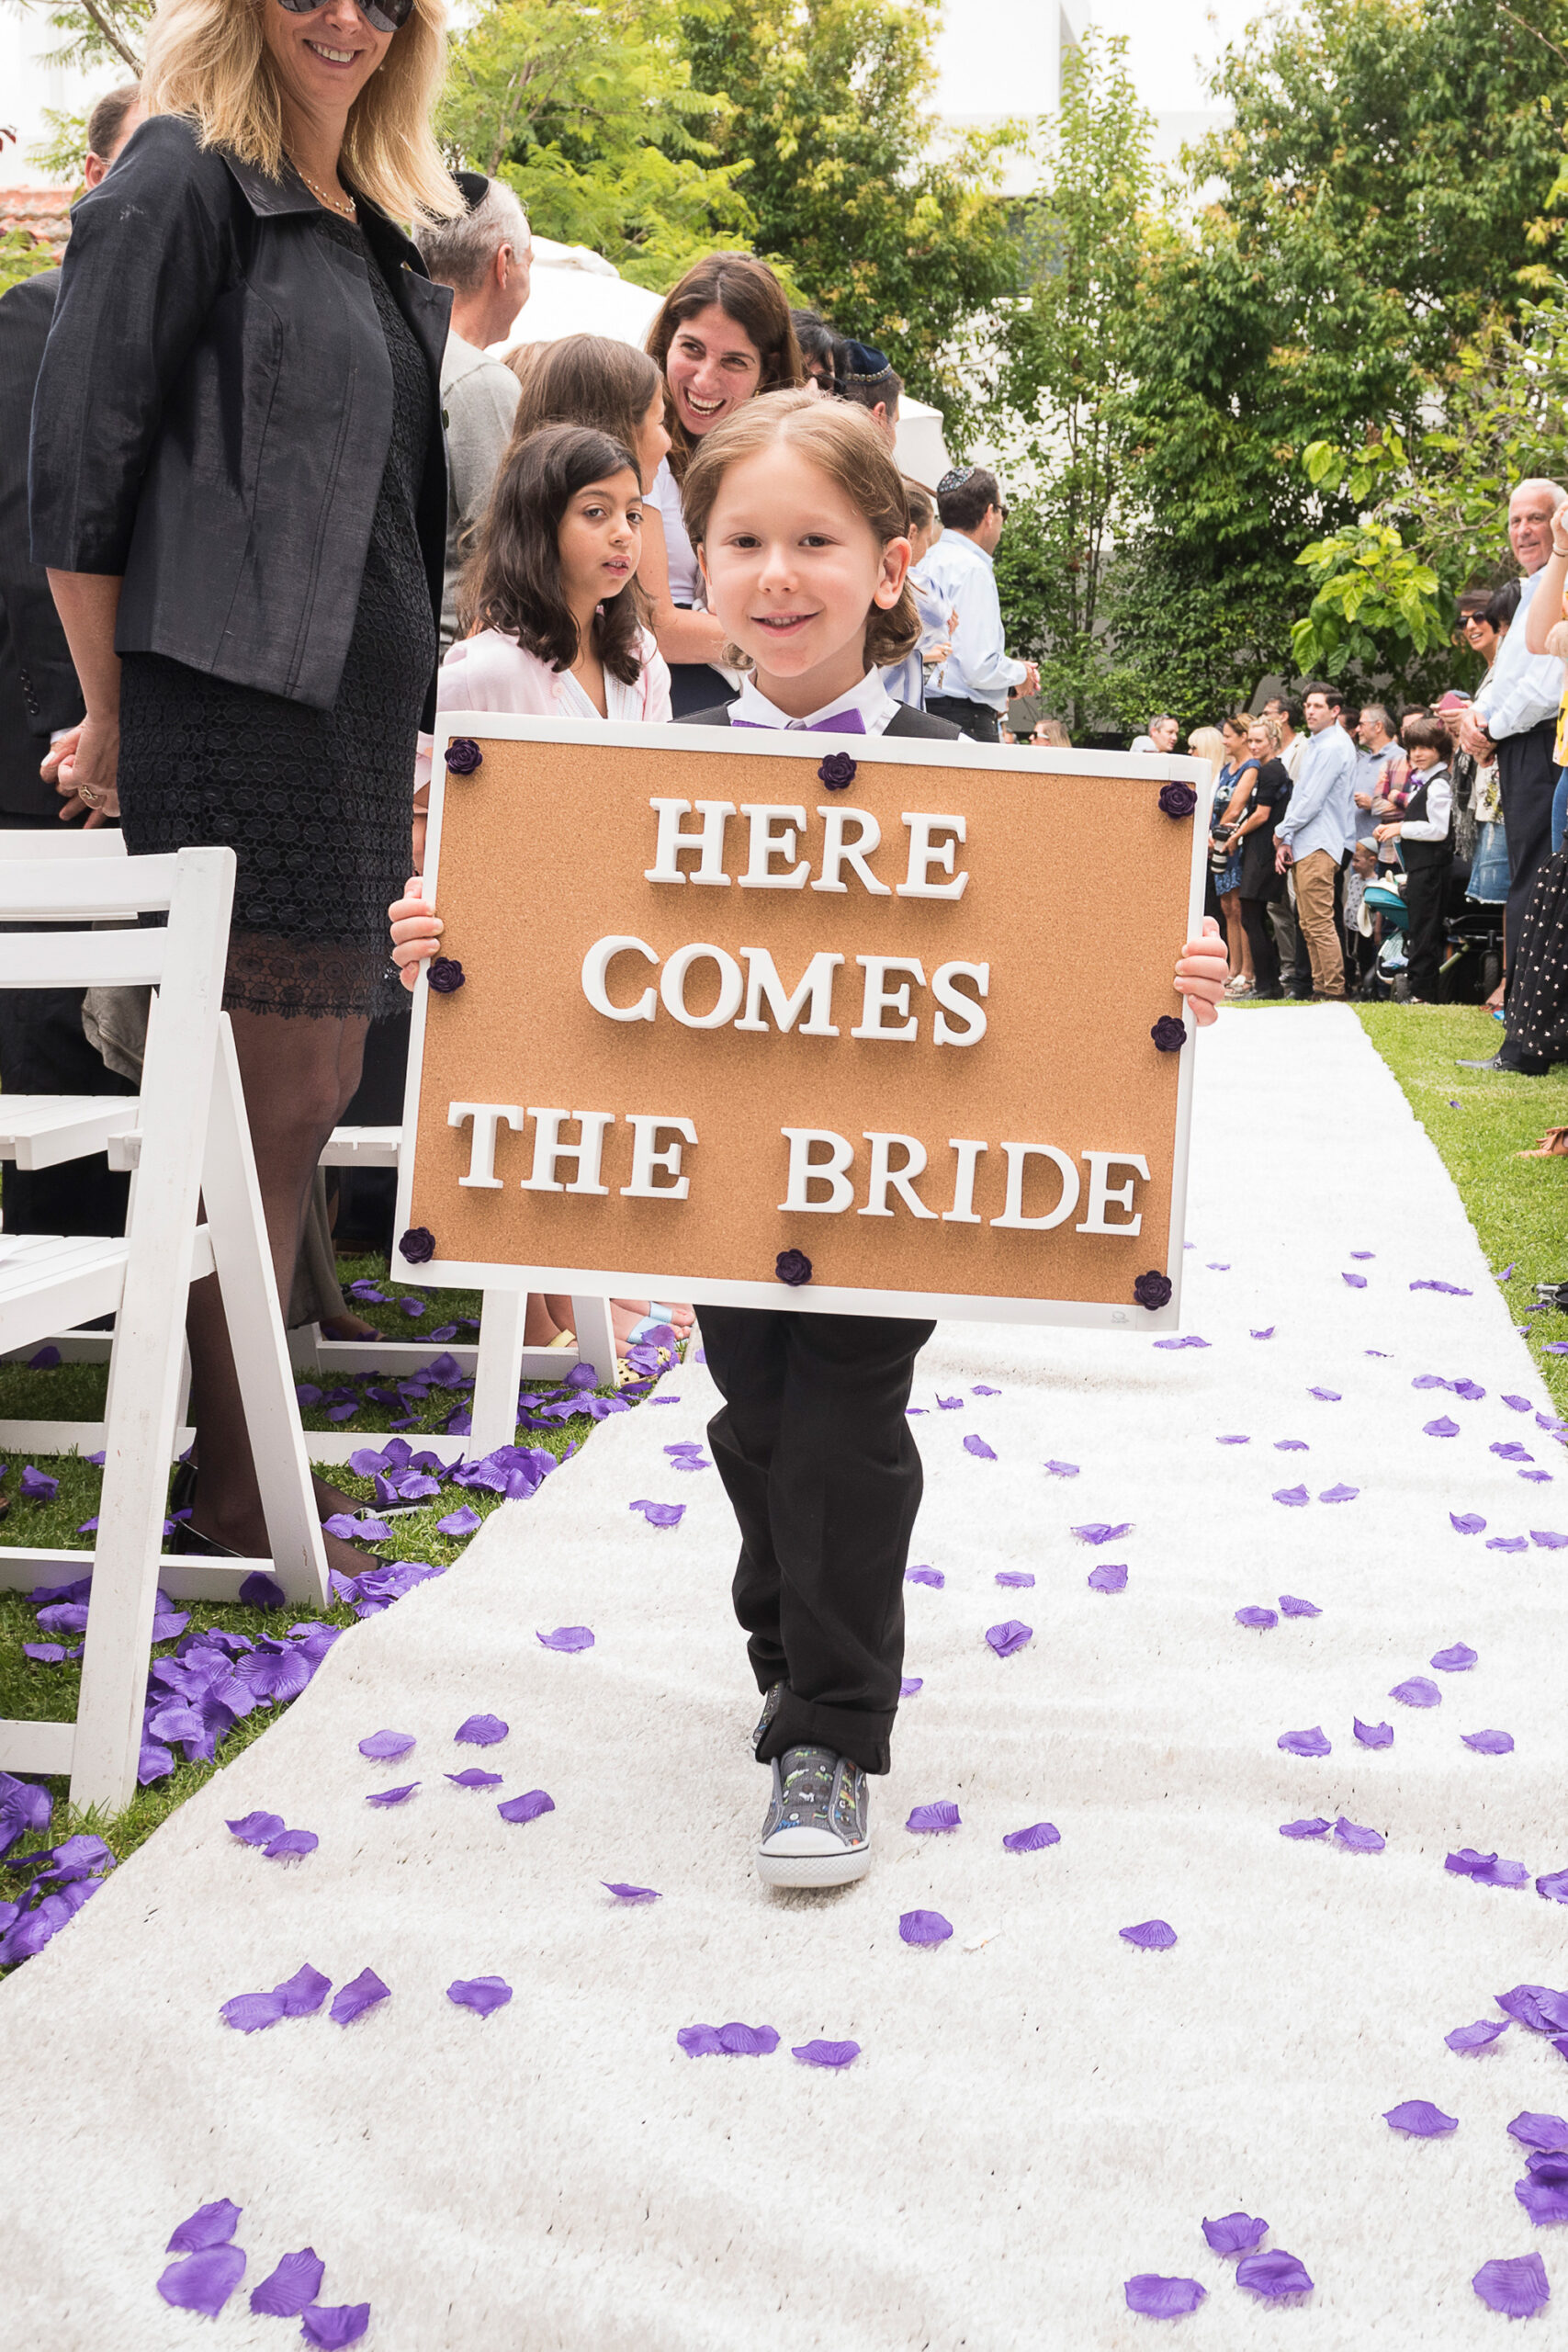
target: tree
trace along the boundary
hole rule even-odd
[[[1060,114],[1043,124],[1035,144],[1042,177],[1022,227],[1036,269],[1026,296],[1003,313],[990,425],[992,436],[1028,464],[1040,485],[1025,514],[1011,518],[998,560],[1002,587],[1024,644],[1040,658],[1042,695],[1078,733],[1094,724],[1117,722],[1132,683],[1111,667],[1104,633],[1104,589],[1123,487],[1128,439],[1118,396],[1128,388],[1132,326],[1142,263],[1143,217],[1152,191],[1152,116],[1139,104],[1126,63],[1127,40],[1089,28],[1065,64]],[[1041,596],[1030,628],[1020,607],[1031,586]]]
[[[687,9],[683,36],[696,82],[726,104],[711,135],[751,209],[757,252],[784,258],[802,293],[843,332],[886,350],[916,395],[938,401],[956,439],[973,420],[966,371],[976,316],[1018,285],[1016,244],[998,187],[1003,154],[1019,132],[1010,127],[945,139],[931,112],[936,74],[931,52],[940,12],[931,0],[730,0],[705,17]]]
[[[85,69],[121,68],[124,78],[140,78],[147,28],[153,12],[154,0],[10,0],[10,5],[26,14],[41,14],[59,39],[48,56],[47,62]],[[76,185],[85,145],[86,116],[48,109],[45,116],[49,135],[29,150],[29,160],[62,183]]]

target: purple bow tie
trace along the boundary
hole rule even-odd
[[[802,731],[864,734],[865,729],[863,718],[858,710],[851,709],[829,716],[804,729],[768,729],[765,723],[733,718],[730,725],[761,731]]]

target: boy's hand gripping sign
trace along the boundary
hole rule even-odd
[[[445,922],[439,960],[417,989],[400,1185],[400,1270],[432,1283],[842,1312],[1168,1329],[1179,1317],[1192,1024],[1171,984],[1176,955],[1201,914],[1206,830],[1193,807],[1201,763],[818,733],[607,726],[474,714],[444,718],[437,738],[425,888]]]

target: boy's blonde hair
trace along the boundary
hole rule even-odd
[[[846,495],[883,547],[908,536],[908,495],[895,461],[866,410],[797,390],[759,396],[704,435],[690,461],[682,486],[682,516],[694,547],[702,545],[726,470],[782,442],[797,449]],[[902,662],[919,643],[920,623],[907,578],[897,601],[888,610],[873,604],[867,620],[863,656],[869,670]],[[731,667],[750,668],[750,658],[727,646],[722,659]]]
[[[161,0],[150,29],[141,94],[147,115],[182,114],[197,125],[202,146],[221,148],[273,178],[279,178],[285,158],[281,98],[259,12],[268,0]],[[443,162],[429,125],[445,73],[446,14],[443,0],[415,0],[412,14],[392,38],[381,67],[370,76],[349,114],[342,154],[342,170],[351,185],[393,219],[441,220],[460,216],[465,205]]]

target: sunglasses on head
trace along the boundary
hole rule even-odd
[[[393,33],[404,24],[412,11],[414,0],[356,0],[356,5],[369,26],[378,33]],[[290,13],[308,17],[328,4],[330,0],[279,0],[279,4]]]

